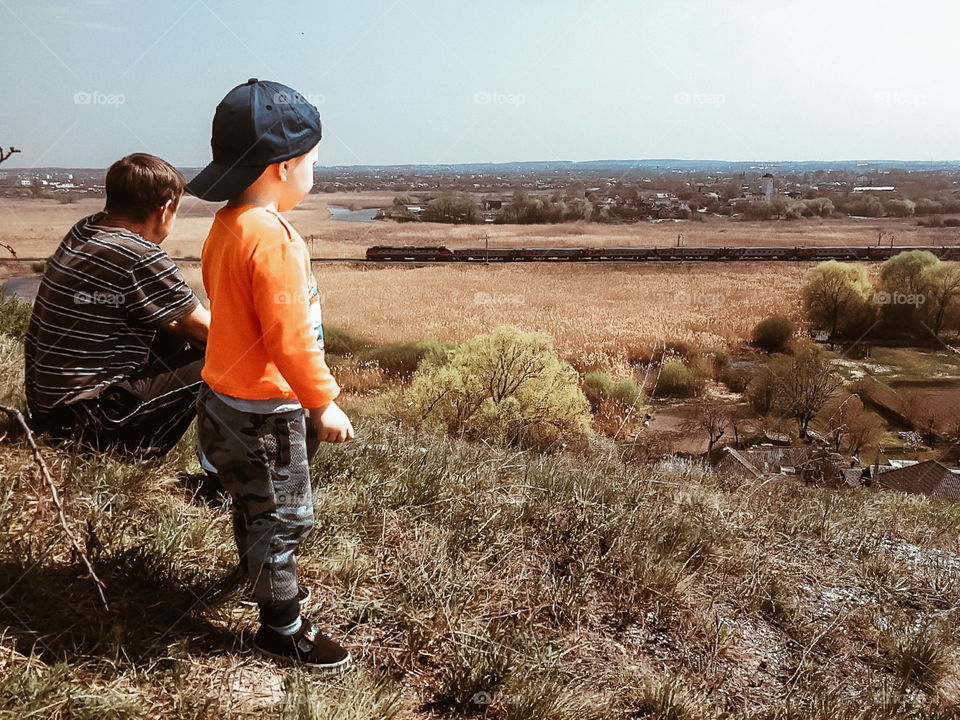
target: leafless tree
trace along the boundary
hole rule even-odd
[[[685,432],[697,432],[706,431],[708,438],[708,453],[712,451],[717,442],[726,434],[726,430],[732,425],[733,418],[730,406],[718,400],[710,399],[697,405],[695,415],[681,423],[681,430]]]
[[[806,438],[809,424],[819,413],[838,387],[838,383],[827,361],[817,347],[808,347],[800,350],[791,358],[785,359],[773,370],[779,382],[778,394],[779,406],[787,416],[796,418],[799,425],[801,437]]]
[[[12,154],[21,152],[20,149],[10,146],[8,150],[6,151],[3,150],[2,146],[0,146],[0,163],[6,161]]]

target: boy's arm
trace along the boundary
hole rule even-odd
[[[185,338],[198,348],[206,347],[210,321],[210,312],[198,302],[191,312],[179,319],[170,322],[161,328],[165,331]]]
[[[309,312],[308,279],[306,275],[307,259],[305,251],[298,243],[284,242],[266,242],[257,247],[251,259],[251,284],[254,306],[260,322],[263,339],[267,352],[293,390],[303,407],[309,409],[325,409],[341,392],[326,363],[323,350],[319,346]]]

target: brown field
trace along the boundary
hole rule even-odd
[[[431,337],[440,340],[462,340],[504,324],[550,334],[563,355],[585,364],[617,366],[630,357],[645,357],[662,342],[683,341],[705,348],[729,348],[750,335],[754,323],[775,312],[801,320],[799,290],[808,267],[794,263],[779,265],[765,263],[753,265],[689,265],[679,266],[623,265],[605,268],[574,265],[524,265],[393,267],[380,269],[340,264],[318,264],[314,271],[321,288],[326,324],[348,328],[381,341]]]
[[[702,221],[650,222],[619,226],[584,223],[526,226],[490,225],[453,226],[424,223],[399,224],[392,222],[362,223],[330,221],[327,204],[355,207],[375,207],[392,201],[391,192],[313,194],[287,215],[310,244],[314,257],[361,257],[368,246],[378,244],[446,245],[452,247],[482,247],[486,233],[492,246],[675,245],[681,232],[687,245],[723,246],[750,245],[875,245],[879,232],[892,233],[898,245],[955,244],[960,238],[959,229],[918,227],[914,220],[882,219],[807,219],[794,221],[746,222],[715,216]],[[42,257],[50,254],[69,227],[79,218],[102,208],[102,198],[83,198],[69,205],[53,200],[0,198],[0,242],[13,246],[21,257]],[[172,256],[198,256],[212,216],[218,206],[187,197],[183,201],[174,233],[163,245]]]

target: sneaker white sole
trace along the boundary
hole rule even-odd
[[[256,645],[256,643],[251,643],[252,649],[254,654],[262,658],[271,660],[280,664],[287,666],[303,668],[311,672],[320,673],[340,673],[350,668],[352,664],[352,656],[348,653],[346,657],[336,663],[326,664],[306,663],[308,662],[299,661],[284,655],[279,655],[265,650]]]
[[[258,602],[248,595],[243,595],[239,601],[239,604],[245,607],[249,607],[254,608],[258,607]],[[305,597],[299,601],[302,606],[311,602],[312,598],[312,592],[308,589]]]

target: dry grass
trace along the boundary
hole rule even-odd
[[[501,265],[458,267],[436,266],[374,269],[333,264],[315,266],[327,324],[352,329],[381,342],[427,338],[458,342],[506,324],[551,334],[561,355],[575,360],[580,368],[595,366],[622,370],[630,360],[648,359],[654,347],[667,341],[684,341],[703,348],[729,347],[748,337],[755,323],[771,314],[784,314],[800,322],[799,290],[807,267],[799,264],[717,265],[682,265],[669,269],[653,266],[605,267],[565,265]]]
[[[652,717],[698,720],[956,718],[956,627],[960,605],[959,506],[914,496],[806,487],[788,478],[758,480],[719,476],[693,461],[636,462],[601,437],[577,452],[546,456],[402,430],[373,415],[356,412],[355,394],[343,398],[359,432],[356,443],[323,447],[312,465],[316,527],[299,554],[301,580],[314,591],[309,613],[352,649],[358,669],[340,680],[315,679],[251,658],[247,648],[257,617],[237,604],[239,588],[226,581],[236,563],[226,507],[194,496],[184,475],[198,472],[192,432],[160,464],[132,464],[109,454],[87,455],[68,447],[43,447],[64,501],[68,521],[107,584],[110,611],[105,611],[57,523],[54,508],[19,436],[0,435],[0,718],[325,718],[345,720],[425,720],[469,716],[503,720],[589,720]],[[16,403],[23,387],[16,363],[0,363],[0,389]],[[3,336],[8,358],[23,353],[19,341]],[[378,379],[359,375],[351,380],[358,391]]]
[[[750,337],[754,324],[773,314],[787,315],[800,327],[805,322],[799,292],[810,266],[797,263],[646,265],[621,264],[617,266],[520,264],[453,266],[365,266],[335,263],[315,263],[314,273],[321,291],[325,325],[347,328],[381,343],[427,339],[459,342],[505,324],[552,335],[559,352],[581,369],[598,367],[626,372],[631,361],[649,360],[656,346],[679,341],[704,349],[732,348]],[[180,268],[186,280],[204,298],[198,265],[186,264]]]

